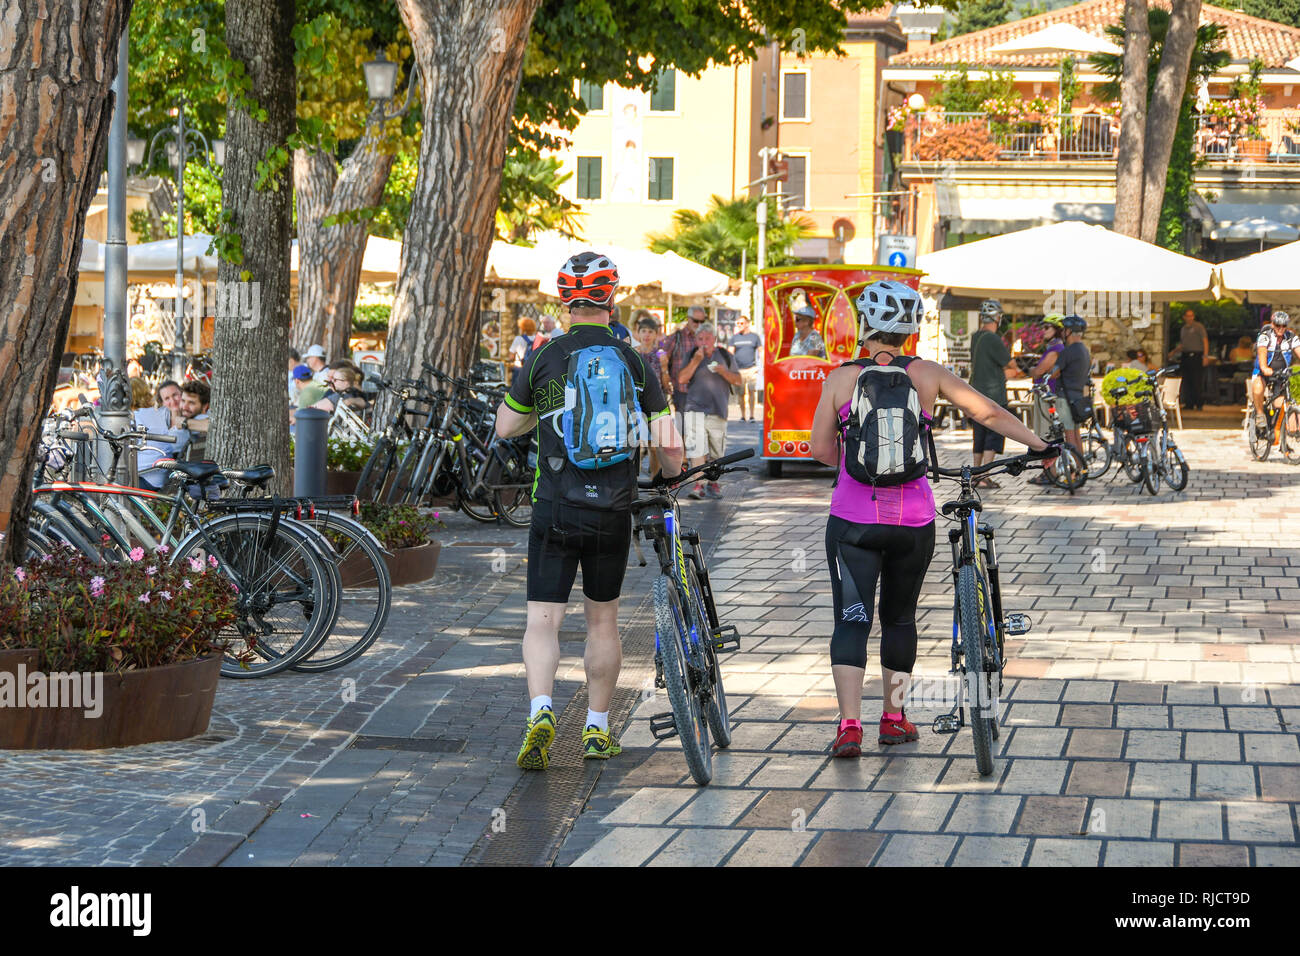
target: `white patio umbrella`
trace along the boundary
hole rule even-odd
[[[1090,33],[1072,24],[1064,23],[1054,23],[1030,34],[1012,39],[988,48],[990,52],[1023,54],[1066,53],[1072,52],[1121,54],[1122,50],[1105,38]]]
[[[1254,217],[1238,220],[1212,230],[1211,238],[1217,240],[1265,240],[1277,242],[1290,242],[1300,238],[1300,229],[1282,222],[1262,217]]]
[[[367,243],[363,256],[360,281],[370,283],[395,282],[398,277],[400,262],[401,242],[377,236],[367,236]],[[295,277],[299,270],[299,259],[298,240],[294,239],[291,247],[290,270]]]
[[[1300,240],[1283,245],[1221,264],[1219,268],[1220,279],[1224,291],[1239,296],[1246,293],[1290,294],[1289,302],[1300,297]]]
[[[1149,294],[1154,301],[1202,297],[1210,289],[1212,265],[1103,228],[1079,222],[1062,222],[991,237],[918,257],[917,267],[926,273],[921,281],[923,285],[950,289],[954,294],[981,297],[1000,293],[1010,298],[1047,298],[1056,292],[1133,292]]]

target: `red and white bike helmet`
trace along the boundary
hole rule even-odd
[[[614,295],[619,283],[619,274],[616,266],[607,256],[594,252],[583,252],[570,257],[560,269],[557,279],[557,286],[561,300],[566,306],[584,305],[608,310],[612,307]]]

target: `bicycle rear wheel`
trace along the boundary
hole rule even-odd
[[[184,538],[173,551],[172,564],[196,560],[213,573],[222,573],[238,587],[237,622],[221,636],[228,642],[220,673],[227,677],[248,678],[265,676],[282,671],[310,652],[329,626],[337,606],[328,591],[332,584],[330,574],[317,550],[283,521],[272,526],[272,517],[264,514],[235,514],[217,518]]]
[[[1130,436],[1125,436],[1122,444],[1123,456],[1122,460],[1124,472],[1131,482],[1138,483],[1142,481],[1142,477],[1140,457],[1136,440]]]
[[[1187,484],[1189,472],[1189,468],[1181,451],[1176,445],[1170,442],[1166,447],[1163,459],[1164,478],[1171,490],[1176,492],[1184,490]]]
[[[1067,444],[1062,446],[1061,452],[1047,471],[1049,478],[1056,486],[1069,490],[1072,494],[1087,480],[1088,470],[1082,456],[1071,446]]]
[[[987,596],[982,593],[980,581],[975,564],[967,564],[960,569],[958,580],[958,603],[969,722],[974,740],[974,751],[977,768],[981,776],[990,776],[993,771],[993,723],[998,719],[990,697],[991,688],[984,649],[984,642],[988,633]]]
[[[504,522],[516,527],[527,527],[531,524],[532,506],[532,491],[529,480],[533,469],[529,464],[529,445],[510,442],[498,446],[494,453],[502,455],[502,462],[499,476],[500,486],[495,489],[495,509]]]
[[[1160,482],[1159,466],[1148,441],[1140,445],[1140,453],[1142,472],[1142,484],[1150,494],[1154,495],[1158,493]]]
[[[338,610],[333,626],[317,646],[291,667],[295,670],[305,672],[323,672],[343,666],[359,658],[376,640],[385,626],[391,607],[391,581],[382,546],[363,525],[342,514],[324,511],[305,522],[328,539],[337,554],[337,564],[341,579]]]
[[[711,748],[707,722],[702,712],[686,648],[689,643],[688,615],[679,590],[667,575],[661,575],[654,581],[653,592],[658,640],[667,692],[674,717],[674,721],[690,773],[698,784],[707,785],[711,780]]]
[[[1098,479],[1105,475],[1111,465],[1111,453],[1108,443],[1097,433],[1091,430],[1080,435],[1082,445],[1083,457],[1087,470],[1087,478],[1092,479]]]

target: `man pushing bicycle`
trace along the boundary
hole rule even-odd
[[[522,648],[532,706],[516,764],[524,769],[545,770],[556,731],[552,692],[560,656],[558,635],[577,570],[581,566],[588,638],[584,661],[590,703],[583,734],[583,758],[605,759],[622,752],[609,731],[609,708],[623,659],[616,615],[631,542],[631,505],[635,494],[640,445],[648,440],[666,476],[682,472],[682,443],[657,376],[650,374],[638,351],[613,337],[608,323],[619,278],[615,263],[599,253],[585,252],[571,257],[559,271],[557,283],[561,300],[570,308],[570,331],[555,336],[527,356],[497,414],[497,434],[505,439],[538,428],[538,458],[528,552],[527,621]]]

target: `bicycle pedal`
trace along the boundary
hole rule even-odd
[[[963,725],[961,718],[955,714],[944,714],[935,718],[932,727],[932,732],[936,734],[954,734],[958,732]]]
[[[720,653],[734,652],[740,650],[740,638],[736,626],[732,625],[721,625],[715,633],[714,638],[714,646],[716,651]],[[729,632],[730,636],[723,636]]]
[[[1028,633],[1032,628],[1032,622],[1028,615],[1021,613],[1009,613],[1004,622],[1004,633],[1009,636],[1020,635]]]
[[[666,712],[651,716],[649,721],[651,734],[657,740],[664,740],[678,735],[673,712]]]

